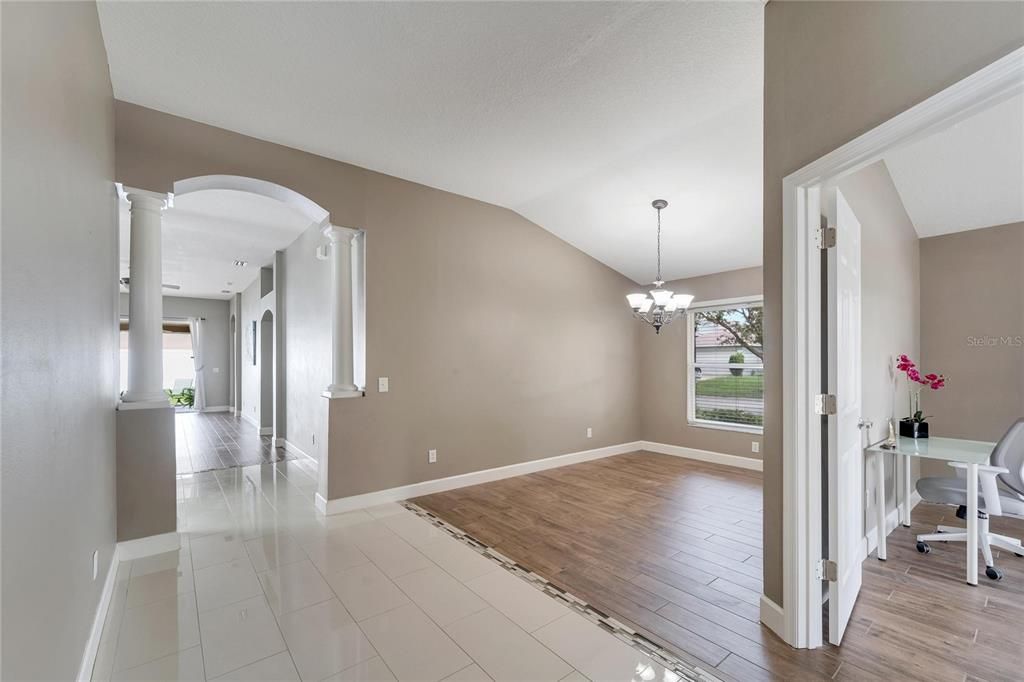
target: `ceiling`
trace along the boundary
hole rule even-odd
[[[1024,95],[1018,95],[992,106],[942,131],[887,154],[884,160],[907,212],[920,238],[1024,221]]]
[[[763,2],[679,3],[403,3],[133,3],[100,1],[99,10],[116,98],[508,207],[641,284],[654,279],[654,214],[650,200],[664,197],[664,275],[669,279],[758,265],[761,260]]]
[[[228,190],[204,190],[174,197],[174,206],[164,211],[162,225],[163,284],[178,285],[180,289],[164,288],[164,295],[218,299],[227,299],[249,286],[258,277],[260,266],[272,264],[274,251],[284,249],[312,224],[307,217],[279,201],[247,192]],[[129,276],[130,218],[128,201],[122,200],[120,204],[120,277]],[[234,266],[234,260],[247,261],[247,267]]]

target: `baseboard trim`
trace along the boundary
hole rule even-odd
[[[155,535],[117,543],[117,556],[119,561],[125,561],[160,553],[172,551],[180,548],[180,538],[176,531],[162,534]]]
[[[647,441],[638,441],[640,449],[656,453],[692,459],[744,469],[758,471],[763,471],[763,462],[757,459],[726,454],[686,447]]]
[[[96,610],[93,622],[80,665],[77,677],[78,682],[89,682],[91,679],[107,614],[111,602],[119,564],[118,546],[114,545],[110,563],[102,592]]]
[[[180,548],[180,539],[176,531],[175,532],[115,543],[100,599],[97,605],[92,625],[80,665],[77,677],[78,682],[88,682],[92,679],[93,669],[97,657],[103,629],[110,606],[120,563],[147,556],[174,550]]]
[[[862,560],[867,558],[877,547],[878,541],[877,528],[871,528],[865,535],[862,542]],[[899,506],[889,511],[886,516],[885,523],[887,535],[899,526]],[[913,510],[922,500],[920,495],[916,490],[911,492],[911,509]]]
[[[274,437],[273,440],[273,446],[276,447],[284,447],[285,441],[285,439],[280,437]]]
[[[760,597],[760,612],[759,614],[760,622],[766,626],[785,641],[785,616],[783,608],[765,595],[763,593]]]
[[[273,426],[269,427],[259,427],[259,433],[262,437],[262,435],[273,435]]]
[[[221,412],[227,412],[231,411],[230,406],[224,405],[219,406],[207,406],[200,411],[204,413]]]
[[[330,500],[325,500],[317,494],[317,508],[323,507],[322,513],[329,515],[338,514],[373,506],[503,479],[631,452],[642,449],[639,442],[630,442],[622,444],[609,446],[473,472],[411,484],[384,490]]]
[[[311,460],[312,461],[318,461],[293,443],[284,438],[282,441],[282,445],[286,451]]]

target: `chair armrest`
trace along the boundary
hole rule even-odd
[[[996,479],[998,475],[1010,472],[1007,468],[995,466],[978,464],[978,471],[979,483],[984,501],[986,514],[997,516],[1002,516],[1001,501]],[[947,464],[955,469],[966,471],[968,464],[959,462],[948,462]]]

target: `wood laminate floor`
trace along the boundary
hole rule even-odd
[[[270,436],[260,435],[252,424],[229,413],[207,413],[178,411],[175,416],[176,469],[178,475],[235,467],[274,463],[295,458],[280,447],[274,447]]]
[[[1004,553],[995,560],[1006,576],[998,584],[982,577],[978,588],[963,583],[964,545],[932,543],[933,553],[921,556],[915,549],[914,534],[932,531],[938,522],[959,526],[952,508],[922,504],[914,511],[912,528],[899,528],[888,537],[889,561],[879,563],[872,554],[864,563],[864,584],[842,647],[827,646],[813,651],[792,649],[759,623],[759,598],[762,588],[762,481],[759,473],[651,453],[632,453],[418,498],[415,502],[558,585],[634,627],[687,660],[713,667],[723,677],[739,680],[790,679],[1018,680],[1024,678],[1024,560]],[[1024,522],[994,518],[992,531],[1022,537]]]

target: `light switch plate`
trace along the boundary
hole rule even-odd
[[[757,441],[752,441],[751,444],[751,452],[754,453],[759,453],[760,447],[760,443]]]
[[[437,453],[436,449],[429,449],[428,452],[428,463],[436,463],[437,459]]]
[[[389,377],[378,377],[378,392],[385,393],[389,391]]]

